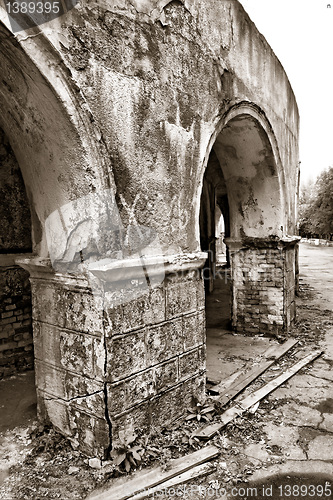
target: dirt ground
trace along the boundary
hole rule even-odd
[[[314,247],[302,244],[300,250],[300,292],[297,302],[297,323],[290,335],[299,340],[298,345],[253,383],[239,396],[238,400],[265,384],[310,351],[320,348],[323,352],[321,356],[263,400],[253,413],[248,412],[240,416],[207,444],[215,444],[220,450],[220,456],[212,462],[213,472],[203,478],[193,481],[173,491],[159,493],[159,498],[169,498],[177,496],[191,500],[206,498],[222,499],[237,498],[244,500],[250,497],[244,485],[253,485],[260,481],[268,482],[274,474],[289,474],[291,482],[294,473],[299,478],[310,473],[326,486],[333,483],[333,290],[333,247]],[[19,405],[15,406],[12,425],[5,429],[0,427],[0,498],[4,500],[22,500],[57,499],[70,500],[87,498],[95,489],[106,488],[106,499],[112,500],[112,482],[116,476],[126,476],[125,472],[111,461],[102,464],[95,460],[89,460],[71,448],[68,442],[52,430],[40,428],[34,417],[33,401],[27,414]],[[167,469],[169,460],[192,452],[206,445],[191,438],[192,431],[203,423],[196,420],[188,420],[158,434],[150,435],[141,464],[147,467],[162,465]],[[242,337],[232,336],[240,347],[238,355],[234,350],[229,360],[235,368],[250,362],[242,354]],[[215,407],[214,421],[218,420],[221,411],[215,397],[207,401]],[[287,493],[285,497],[277,493],[259,498],[290,498]],[[6,412],[6,401],[2,399],[0,385],[0,406]],[[274,487],[284,487],[282,481]],[[313,495],[301,498],[320,498]],[[333,498],[323,494],[321,498]]]

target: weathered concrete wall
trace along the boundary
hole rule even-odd
[[[0,23],[1,48],[0,67],[4,84],[0,97],[0,123],[10,140],[24,178],[31,207],[35,260],[20,262],[32,275],[39,412],[89,453],[102,456],[121,427],[134,420],[148,427],[154,417],[160,425],[185,413],[190,397],[203,394],[205,371],[203,325],[203,285],[197,271],[206,259],[200,252],[199,213],[204,172],[213,146],[220,163],[230,199],[231,235],[242,250],[248,239],[274,239],[278,246],[265,255],[278,292],[278,325],[287,326],[292,318],[291,258],[279,248],[286,236],[294,234],[297,169],[298,111],[290,85],[279,61],[236,1],[200,0],[184,1],[108,1],[80,4],[68,14],[41,27],[38,36],[33,32],[14,36]],[[238,279],[239,265],[254,264],[262,271],[257,245],[240,251],[234,261],[234,296],[243,287],[246,293],[237,299],[234,321],[237,328],[243,321],[241,312],[251,288],[251,277]],[[143,276],[148,289],[141,299],[129,298],[123,281],[139,283]],[[162,267],[166,277],[153,285],[148,270],[156,265]],[[247,145],[253,142],[249,163],[243,158],[242,133]],[[106,216],[114,195],[117,204],[108,221]],[[93,195],[102,201],[106,191],[109,201],[90,203]],[[255,320],[263,325],[269,309]],[[56,256],[57,243],[62,252]],[[176,340],[168,343],[167,335]]]
[[[155,227],[165,247],[174,251],[195,251],[199,249],[198,215],[205,158],[211,140],[223,118],[233,106],[242,102],[253,103],[270,125],[279,155],[278,174],[283,201],[282,225],[284,234],[294,234],[294,196],[298,159],[297,153],[298,113],[291,88],[281,65],[238,3],[233,1],[209,2],[199,0],[183,4],[179,2],[146,2],[144,6],[123,2],[122,8],[115,2],[100,3],[99,8],[90,9],[87,4],[50,23],[46,32],[56,50],[52,57],[62,62],[56,79],[54,65],[47,69],[44,53],[49,49],[45,38],[22,40],[22,45],[61,95],[65,106],[73,106],[62,87],[71,85],[75,104],[81,107],[80,116],[74,118],[83,121],[82,106],[90,111],[91,143],[97,138],[91,167],[87,170],[88,158],[87,147],[82,138],[83,131],[74,131],[49,90],[41,103],[39,89],[46,87],[41,78],[34,74],[34,88],[29,88],[29,96],[36,116],[27,129],[37,134],[36,122],[46,124],[33,139],[48,144],[47,169],[43,166],[47,157],[35,157],[34,178],[35,206],[41,225],[53,208],[101,187],[96,162],[99,158],[97,148],[106,148],[106,159],[115,181],[119,207],[125,226],[133,210],[137,223]],[[41,196],[44,191],[52,192],[46,208]],[[15,50],[15,57],[24,68],[28,65]],[[31,85],[21,78],[21,87]],[[24,130],[16,130],[16,137],[22,136]],[[33,74],[33,68],[25,68],[25,72]],[[27,146],[21,138],[20,148]],[[27,173],[27,184],[33,177]],[[72,81],[66,69],[70,68]],[[80,99],[75,84],[80,90]]]

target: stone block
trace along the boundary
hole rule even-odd
[[[5,305],[5,310],[7,311],[11,311],[16,309],[16,305],[14,304],[10,304],[6,306]]]
[[[114,337],[106,340],[107,352],[107,379],[113,382],[128,377],[137,372],[142,371],[147,367],[146,354],[145,330]]]
[[[203,366],[199,348],[196,349],[180,356],[179,361],[179,375],[180,379],[193,375],[204,369],[204,366]]]
[[[46,424],[50,423],[64,435],[68,437],[71,435],[71,431],[69,423],[68,406],[64,401],[47,397],[47,395],[37,387],[37,412],[39,420]]]
[[[32,315],[34,320],[45,322],[55,325],[64,326],[64,317],[62,312],[58,315],[57,305],[59,301],[58,292],[55,288],[53,283],[49,283],[39,280],[31,279],[32,297]]]
[[[177,383],[178,379],[178,359],[176,359],[162,364],[157,366],[154,370],[155,388],[156,393],[158,393]]]
[[[66,402],[70,401],[96,415],[104,414],[104,383],[100,381],[90,379],[49,365],[39,361],[35,361],[36,381],[36,385],[38,389],[44,393],[48,394],[47,398],[51,396],[54,399],[60,399]]]
[[[182,327],[182,317],[159,326],[147,328],[146,338],[147,360],[147,365],[152,366],[172,358],[173,357],[180,354],[184,351],[184,347]]]
[[[58,368],[51,366],[40,361],[35,360],[35,376],[36,386],[39,390],[47,393],[52,396],[56,398],[66,399],[65,384],[65,380],[66,372]]]
[[[120,430],[125,430],[131,428],[147,433],[158,428],[162,428],[178,422],[187,415],[187,411],[192,405],[193,400],[198,400],[203,401],[205,397],[205,373],[186,380],[156,396],[147,400],[125,412],[111,416],[112,426],[113,443],[116,444]]]
[[[53,282],[46,282],[39,280],[32,280],[33,300],[33,318],[35,320],[81,332],[96,334],[101,334],[103,331],[103,324],[102,309],[99,303],[99,298],[94,296],[88,289],[80,288],[68,288],[69,285],[56,284]]]
[[[25,347],[29,345],[31,346],[32,344],[32,336],[30,339],[22,340],[21,339],[18,343],[18,347]]]
[[[127,303],[123,305],[123,315],[122,332],[128,332],[137,329],[145,327],[145,321],[144,316],[147,312],[149,308],[149,303],[148,292],[147,294],[137,299]]]
[[[15,342],[10,342],[0,345],[0,352],[4,352],[8,350],[8,351],[17,348],[17,343]]]
[[[56,333],[59,340],[59,354],[60,366],[67,370],[73,371],[73,372],[90,377],[94,376],[99,379],[103,379],[103,372],[100,370],[95,370],[96,362],[95,358],[97,354],[95,351],[93,343],[93,337],[86,334],[77,334],[63,330],[60,330]],[[103,351],[102,365],[104,365],[105,359],[105,355]],[[99,343],[103,343],[103,339],[98,339]]]
[[[65,308],[60,312],[65,315],[64,322],[64,326],[71,330],[99,335],[103,334],[103,318],[102,309],[99,303],[98,297],[93,296],[90,292],[79,290],[74,290],[62,289],[60,296],[60,300],[57,305]]]
[[[184,281],[179,283],[168,286],[166,290],[166,318],[169,319],[179,316],[192,311],[195,311],[197,307],[197,282],[188,281]]]
[[[16,319],[14,316],[12,316],[7,318],[1,319],[0,325],[1,323],[1,326],[9,324],[15,323]]]
[[[132,377],[123,381],[107,385],[108,401],[109,410],[110,414],[118,414],[150,397],[154,396],[156,393],[156,387],[153,370],[152,369],[139,373]]]
[[[190,315],[183,316],[183,325],[182,325],[184,341],[184,351],[187,351],[203,343],[203,321],[201,316],[201,321],[199,321],[199,314],[192,314]]]
[[[6,319],[4,318],[9,318],[13,316],[13,311],[9,311],[1,313],[1,318]]]
[[[60,329],[54,326],[38,322],[34,322],[34,336],[35,356],[37,360],[42,360],[60,368],[60,369],[71,370],[79,374],[102,380],[104,376],[104,367],[105,357],[103,339],[98,337],[94,337],[87,334],[82,334]]]
[[[143,318],[146,325],[151,325],[160,323],[165,321],[166,317],[165,292],[164,285],[157,288],[153,288],[150,292],[149,297],[149,307],[144,310],[143,314]]]
[[[122,333],[123,329],[123,309],[122,305],[118,305],[112,306],[109,295],[111,294],[105,293],[104,316],[104,324],[105,332],[106,336],[110,337],[117,334]]]
[[[88,456],[91,457],[97,457],[104,460],[106,457],[106,450],[108,449],[110,442],[110,430],[104,415],[99,418],[90,415],[84,412],[79,410],[71,405],[70,404],[68,410],[70,426],[70,440],[80,445],[80,450]]]

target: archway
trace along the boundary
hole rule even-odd
[[[31,282],[33,310],[33,329],[38,411],[38,415],[42,421],[51,423],[73,441],[82,443],[82,449],[92,454],[103,455],[110,442],[110,426],[105,418],[104,377],[105,360],[102,309],[94,307],[91,289],[84,276],[55,273],[50,261],[45,222],[49,215],[73,201],[94,193],[104,192],[113,187],[112,175],[107,167],[108,158],[99,131],[84,106],[84,99],[75,86],[60,57],[42,33],[39,37],[18,41],[0,21],[0,40],[1,44],[0,65],[2,84],[0,94],[0,126],[7,138],[22,175],[31,216],[32,235],[30,245],[31,256],[12,254],[12,265]],[[92,406],[80,406],[82,396],[90,397],[90,392],[97,395]],[[74,226],[79,222],[82,214],[73,209],[71,214],[67,214]],[[77,359],[78,345],[83,346],[80,352],[86,360]],[[97,351],[100,362],[93,365],[92,359]],[[64,227],[69,233],[72,228]]]
[[[32,248],[31,237],[31,219],[29,206],[20,169],[8,139],[4,132],[0,129],[0,270],[0,314],[1,354],[0,377],[33,368],[32,318],[31,313],[31,295],[29,279],[29,274],[15,263],[15,259],[19,256],[30,254]]]
[[[251,115],[239,106],[236,111],[232,110],[216,135],[209,156],[203,179],[200,214],[200,236],[201,250],[208,252],[208,257],[203,275],[205,283],[207,338],[207,362],[209,374],[210,349],[215,350],[221,333],[231,329],[248,335],[259,334],[273,334],[289,326],[292,313],[286,316],[287,294],[294,286],[291,279],[288,284],[285,273],[288,251],[284,238],[284,225],[283,183],[277,150],[272,132],[261,116],[251,109]],[[226,225],[226,236],[225,240],[230,256],[230,277],[226,267],[222,276],[217,271],[217,258],[216,245],[217,237],[215,219],[218,209],[223,214]],[[230,295],[226,295],[230,284]]]

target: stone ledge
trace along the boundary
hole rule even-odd
[[[74,280],[88,286],[89,272],[104,282],[118,282],[141,278],[159,276],[164,276],[170,274],[195,270],[202,268],[206,261],[207,257],[207,252],[198,252],[194,253],[189,253],[169,255],[151,255],[134,258],[120,259],[102,259],[87,265],[83,264],[78,266],[77,272],[69,273],[60,273],[53,268],[51,260],[47,258],[42,258],[32,255],[28,257],[24,254],[20,255],[15,254],[11,260],[8,256],[8,262],[12,262],[12,265],[19,266],[27,270],[32,278],[43,279],[58,280],[71,283],[70,282]]]
[[[0,254],[0,268],[5,267],[19,267],[19,264],[15,261],[18,259],[22,259],[29,258],[33,255],[29,253],[15,253],[11,254]]]
[[[106,282],[122,281],[130,279],[134,279],[147,273],[149,277],[159,275],[163,275],[199,269],[203,266],[207,258],[207,252],[196,252],[198,253],[177,254],[173,255],[143,256],[140,258],[132,258],[120,260],[110,259],[104,259],[95,263],[89,264],[88,269],[97,277]]]
[[[246,237],[240,239],[226,238],[225,237],[224,241],[228,248],[230,252],[235,252],[251,248],[270,249],[277,249],[283,247],[293,247],[301,241],[301,237],[297,236],[289,236],[287,235],[282,237],[274,236],[266,238]]]

